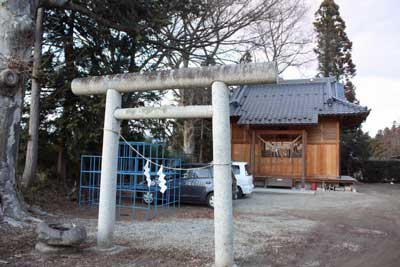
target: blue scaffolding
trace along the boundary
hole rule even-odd
[[[153,144],[142,142],[130,142],[128,143],[120,142],[119,149],[117,179],[117,192],[116,199],[117,215],[119,219],[123,213],[130,212],[133,219],[135,219],[137,210],[141,210],[145,211],[145,219],[153,218],[157,213],[157,209],[161,208],[180,207],[180,184],[181,172],[178,170],[164,169],[165,178],[167,182],[167,189],[162,195],[158,182],[158,176],[157,172],[159,167],[154,164],[150,164],[150,175],[152,180],[151,187],[148,186],[144,172],[144,168],[146,160],[137,154],[130,146],[151,161],[166,167],[180,168],[182,163],[180,158],[166,158],[165,144]],[[100,187],[101,163],[101,156],[95,155],[81,155],[80,177],[79,206],[97,206],[99,201]]]

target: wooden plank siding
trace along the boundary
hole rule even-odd
[[[327,179],[339,177],[340,168],[340,153],[339,134],[340,126],[339,121],[335,119],[321,118],[320,123],[316,126],[302,127],[287,127],[287,133],[301,133],[304,129],[307,142],[305,153],[305,172],[306,180],[314,179],[318,177],[322,177]],[[256,137],[254,141],[254,166],[251,166],[252,154],[251,148],[252,136],[255,131],[258,133],[265,133],[284,134],[285,130],[267,127],[259,127],[255,128],[236,125],[234,121],[231,123],[232,137],[232,160],[249,162],[254,176],[270,176],[300,178],[302,177],[302,158],[285,158],[261,157],[262,149],[262,142]]]
[[[337,144],[308,144],[307,147],[307,176],[339,176],[338,170],[337,153]]]
[[[307,157],[307,176],[317,176],[336,177],[340,175],[340,158],[339,129],[340,125],[338,120],[332,119],[321,119],[318,125],[307,129],[308,134]]]

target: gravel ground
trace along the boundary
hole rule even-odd
[[[193,256],[202,256],[212,258],[214,255],[214,249],[212,245],[214,236],[214,227],[212,219],[174,219],[152,222],[118,222],[115,229],[115,239],[134,248],[180,250],[185,250]],[[235,258],[244,258],[255,253],[264,247],[265,243],[293,240],[301,238],[301,233],[308,231],[316,224],[313,221],[289,216],[268,216],[251,214],[253,215],[241,215],[236,217],[234,225],[235,233]],[[85,221],[80,221],[87,226],[89,230],[89,237],[94,239],[96,231],[96,220]]]
[[[243,213],[252,212],[261,213],[265,212],[272,213],[276,211],[281,211],[294,210],[305,211],[322,210],[334,208],[359,208],[372,206],[376,203],[380,201],[380,196],[371,194],[369,191],[365,192],[364,187],[365,189],[369,186],[360,187],[361,191],[357,193],[337,191],[317,191],[315,195],[297,194],[284,194],[262,193],[253,194],[250,199],[246,199],[240,200],[235,203],[235,210]]]
[[[250,197],[235,201],[235,218],[234,222],[235,236],[235,259],[241,261],[258,253],[269,247],[278,251],[282,243],[301,243],[306,241],[304,234],[312,231],[318,225],[318,221],[299,217],[291,214],[293,212],[305,211],[303,212],[316,211],[324,213],[328,209],[366,208],[379,202],[379,197],[365,193],[327,192],[319,192],[315,195],[297,195],[256,193]],[[211,214],[210,218],[179,218],[169,217],[147,222],[140,221],[132,223],[131,221],[118,222],[115,229],[115,239],[129,244],[130,247],[160,250],[164,249],[173,250],[183,250],[196,257],[205,257],[210,259],[214,257],[213,242],[213,221]],[[82,221],[88,227],[91,238],[95,238],[97,220]],[[346,246],[354,250],[356,246],[351,243],[345,243]],[[201,207],[186,207],[186,209],[204,209]]]
[[[235,251],[235,260],[239,266],[302,266],[307,267],[322,266],[399,266],[400,256],[398,249],[400,242],[400,185],[363,185],[358,188],[360,193],[338,192],[319,192],[315,195],[294,195],[257,193],[248,198],[234,201]],[[160,212],[159,216],[150,221],[139,220],[132,221],[125,217],[115,225],[115,243],[127,247],[127,250],[117,255],[107,256],[91,253],[85,250],[81,254],[45,257],[33,253],[34,237],[33,232],[19,230],[12,236],[9,230],[0,232],[0,267],[3,261],[14,266],[160,266],[168,267],[181,266],[208,266],[213,260],[213,212],[204,206],[185,206],[181,208]],[[86,247],[95,245],[96,224],[96,211],[71,207],[57,210],[65,215],[51,219],[73,221],[85,225],[90,233]],[[19,235],[26,241],[23,246],[19,241]],[[11,238],[14,245],[5,244]]]

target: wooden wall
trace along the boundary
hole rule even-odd
[[[295,130],[306,130],[307,134],[306,163],[306,177],[335,177],[339,176],[339,166],[340,162],[339,157],[339,121],[334,119],[320,119],[318,126],[303,128],[298,128]],[[300,177],[302,174],[302,158],[283,158],[261,157],[262,144],[256,137],[255,142],[255,165],[252,172],[257,176],[277,176]],[[273,130],[273,128],[264,127],[255,129],[245,126],[239,127],[233,122],[231,123],[232,143],[232,160],[249,162],[251,165],[251,147],[252,131],[267,130]]]
[[[307,129],[308,136],[307,153],[307,176],[339,176],[340,168],[339,169],[340,160],[339,128],[340,126],[338,120],[326,119],[320,122],[318,126]]]

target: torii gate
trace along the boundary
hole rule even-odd
[[[195,68],[187,68],[154,72],[140,73],[131,73],[74,79],[71,86],[74,94],[81,95],[106,94],[105,116],[103,138],[102,159],[100,193],[98,223],[97,246],[101,249],[109,249],[113,247],[112,239],[115,221],[116,191],[119,133],[121,120],[167,118],[212,118],[213,145],[214,185],[214,213],[215,267],[233,267],[233,226],[231,172],[231,146],[230,123],[229,90],[227,85],[237,85],[271,83],[276,83],[277,79],[276,65],[272,63],[251,63],[247,64],[229,65]],[[121,93],[152,90],[203,88],[212,86],[212,105],[194,106],[167,106],[163,107],[121,108]]]

